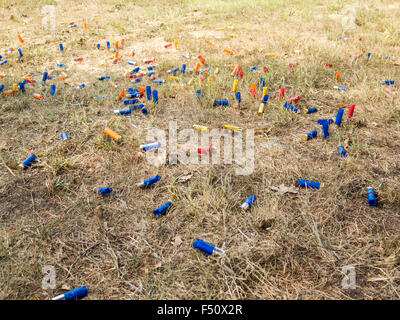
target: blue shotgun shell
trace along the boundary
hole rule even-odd
[[[371,55],[371,53],[369,51],[366,55],[367,59],[369,59]]]
[[[150,72],[148,72],[147,71],[146,76],[150,77],[156,73],[152,71]]]
[[[200,250],[210,255],[213,253],[215,246],[198,238],[196,238],[193,243],[193,248],[199,249]]]
[[[269,97],[269,95],[267,94],[265,95],[264,95],[263,99],[261,101],[262,103],[266,103],[268,101]]]
[[[198,99],[200,100],[201,96],[201,91],[199,88],[197,91],[196,89],[196,94]]]
[[[22,57],[23,56],[22,51],[19,47],[18,51],[19,53],[19,57]]]
[[[62,42],[61,44],[60,42],[59,47],[60,51],[63,51],[64,50]]]
[[[158,92],[157,90],[153,90],[152,94],[153,96],[153,102],[156,104],[158,104]]]
[[[2,61],[0,61],[0,65],[2,65],[8,62],[6,59]]]
[[[333,123],[333,119],[318,119],[318,124],[322,125],[325,121],[326,122],[329,124]]]
[[[222,105],[226,106],[229,105],[229,101],[227,100],[219,100],[215,99],[213,104],[214,106],[217,105]]]
[[[341,91],[347,91],[347,88],[340,86],[333,86],[333,88]]]
[[[159,142],[154,142],[152,143],[151,143],[140,145],[140,149],[142,149],[144,151],[161,147],[161,143]]]
[[[146,86],[146,94],[147,100],[151,100],[152,96],[152,93],[151,86]]]
[[[48,76],[48,72],[44,72],[43,75],[42,81],[45,82],[47,80]]]
[[[153,82],[158,83],[164,83],[164,80],[162,79],[154,79]]]
[[[0,94],[4,89],[5,88],[4,84],[1,84],[0,87]]]
[[[374,189],[372,187],[368,187],[367,190],[367,196],[368,202],[370,206],[376,206],[377,204],[376,195]]]
[[[132,61],[128,61],[128,64],[131,65],[135,65],[136,62]]]
[[[127,109],[114,110],[114,113],[123,115],[124,114],[131,114],[131,108],[127,108]]]
[[[174,68],[167,70],[167,73],[173,73],[179,71],[179,67],[175,67],[177,68]]]
[[[342,119],[344,111],[344,109],[343,108],[339,108],[337,113],[335,117],[335,125],[340,126]]]
[[[316,181],[314,181],[303,179],[299,179],[298,184],[299,187],[308,187],[318,189],[321,187],[321,183]]]
[[[147,187],[157,182],[161,179],[161,176],[160,175],[156,175],[154,176],[149,178],[138,184],[139,187]]]
[[[132,106],[131,109],[135,110],[142,109],[144,106],[144,104],[136,104]]]
[[[68,136],[66,132],[62,132],[61,135],[61,139],[63,140],[67,140],[68,138]]]
[[[139,100],[136,98],[132,98],[134,99],[125,99],[124,101],[124,105],[133,104],[137,102]]]
[[[25,87],[26,81],[25,79],[23,80],[19,83],[18,84],[19,89],[23,92],[25,92]],[[0,93],[2,90],[0,85],[0,87]]]
[[[76,300],[81,299],[88,295],[88,291],[86,287],[85,286],[81,286],[69,291],[68,291],[63,294],[57,296],[51,299],[54,300]]]
[[[106,43],[108,49],[110,49],[110,42],[108,40]]]
[[[304,111],[304,113],[309,114],[309,113],[313,113],[317,112],[317,108],[315,107],[309,107],[311,108],[306,108]]]
[[[396,82],[393,80],[381,80],[382,85],[383,84],[392,85]]]
[[[338,153],[340,157],[344,157],[346,156],[346,152],[343,146],[341,144],[339,147],[338,145],[337,151],[338,149]]]
[[[318,132],[316,129],[313,130],[307,133],[302,135],[302,140],[306,141],[311,139],[317,136]]]
[[[55,84],[51,84],[50,87],[50,93],[52,97],[53,95],[54,97],[56,88]]]
[[[130,71],[133,73],[135,73],[139,71],[140,69],[139,65],[138,67],[136,67]]]
[[[146,107],[142,107],[144,108],[141,108],[141,112],[146,115],[148,112],[147,108]]]
[[[86,286],[81,286],[65,293],[64,294],[65,300],[76,300],[84,298],[88,293]]]
[[[236,100],[238,103],[239,105],[241,102],[241,93],[237,91],[236,93],[235,91],[235,96]]]
[[[161,205],[153,211],[153,214],[157,216],[158,215],[164,214],[172,204],[172,202],[170,201],[169,201],[165,202],[165,203]]]
[[[100,194],[109,194],[111,193],[113,189],[110,187],[96,187],[92,190],[94,190],[94,192],[96,192]]]
[[[183,64],[181,69],[181,73],[185,73],[186,68],[186,64]]]
[[[20,165],[19,163],[19,167],[24,169],[31,165],[32,162],[35,161],[36,157],[34,154],[29,155]]]
[[[110,76],[106,75],[102,75],[104,76],[98,76],[98,79],[101,80],[110,79]]]
[[[261,77],[260,80],[260,89],[263,89],[265,86],[265,79]]]
[[[296,113],[299,113],[299,109],[298,109],[286,102],[285,101],[284,107]]]
[[[241,206],[241,208],[246,209],[250,208],[253,203],[255,202],[256,198],[254,195],[250,195]]]
[[[329,136],[329,122],[326,120],[322,122],[322,131],[324,135],[324,138],[328,138]]]

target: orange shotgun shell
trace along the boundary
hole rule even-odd
[[[122,90],[119,94],[117,98],[117,100],[121,100],[124,95],[125,97],[125,92]]]
[[[192,70],[195,72],[198,72],[201,65],[199,64],[201,63],[197,63],[196,67]]]
[[[342,81],[340,79],[340,73],[339,72],[335,72],[337,80],[338,82]]]
[[[121,138],[121,136],[109,128],[105,128],[104,131],[104,133],[113,138],[114,140],[119,141]]]

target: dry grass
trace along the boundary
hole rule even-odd
[[[387,96],[378,81],[385,79],[399,80],[399,68],[393,65],[399,46],[400,7],[396,1],[327,1],[189,1],[170,2],[105,0],[83,4],[79,1],[40,1],[34,2],[2,0],[1,18],[0,53],[10,61],[0,69],[7,76],[0,80],[8,89],[29,71],[39,80],[43,71],[55,71],[56,60],[67,64],[68,80],[54,82],[58,89],[54,100],[47,92],[44,100],[34,100],[31,95],[42,92],[39,84],[26,85],[26,92],[0,96],[0,299],[49,298],[69,288],[85,284],[90,290],[89,299],[399,299],[400,211],[400,110],[398,96]],[[227,123],[249,128],[267,128],[266,133],[255,135],[255,170],[250,176],[236,176],[231,165],[165,165],[155,168],[136,150],[145,141],[147,127],[166,129],[173,119],[181,130],[197,123],[217,128]],[[136,112],[127,117],[112,115],[122,105],[114,99],[120,90],[135,86],[122,76],[128,68],[127,60],[141,61],[154,56],[158,62],[157,77],[167,79],[166,70],[186,63],[189,70],[197,63],[197,54],[203,55],[210,66],[221,70],[213,85],[204,84],[202,90],[209,98],[199,105],[192,90],[175,90],[170,81],[158,86],[160,105],[149,104],[149,116]],[[304,144],[299,136],[318,127],[315,120],[334,116],[339,105],[347,106],[356,103],[355,116],[349,121],[345,116],[341,128],[331,128],[330,139],[317,138]],[[211,99],[224,97],[233,102],[231,66],[237,63],[243,66],[245,74],[239,85],[243,100],[243,109],[211,107]],[[301,95],[301,106],[316,106],[319,112],[311,115],[294,115],[284,109],[278,99],[280,86],[285,86],[288,96]],[[251,81],[257,83],[261,76],[265,78],[270,96],[264,116],[257,116],[258,101],[248,94]],[[295,186],[299,177],[325,182],[321,190],[298,190],[298,194],[278,194],[270,186]],[[40,28],[42,5],[56,3],[57,29],[53,32]],[[125,47],[119,50],[121,61],[115,65],[105,61],[115,50],[97,51],[94,45],[126,38]],[[222,257],[206,256],[191,247],[196,236],[226,250]],[[340,13],[347,4],[356,7],[356,30],[343,32]],[[42,290],[42,269],[46,264],[56,267],[57,285],[56,290]],[[357,289],[342,290],[342,266],[354,265],[357,275]],[[163,177],[154,188],[140,190],[135,183],[158,173]],[[154,218],[151,210],[170,198],[174,206],[165,216]],[[24,172],[16,170],[17,164],[31,153],[37,154],[38,162]],[[366,186],[374,186],[380,200],[377,207],[367,206]],[[256,206],[247,212],[240,211],[240,205],[250,193],[257,196]],[[123,142],[117,144],[102,133],[106,125],[123,135]],[[93,186],[112,186],[115,191],[110,197],[100,197],[92,192]],[[341,71],[342,85],[349,88],[346,94],[331,89],[336,84],[335,71]],[[24,60],[16,63],[17,52],[3,53],[9,47],[22,48]],[[117,88],[95,79],[97,75],[109,74]],[[338,159],[336,147],[343,143],[348,155],[346,159]],[[178,49],[164,49],[163,44],[178,38]],[[71,139],[65,143],[59,139],[61,131],[67,131]],[[76,21],[78,28],[67,29],[61,22]],[[189,51],[194,58],[187,61],[180,56]],[[84,81],[88,86],[79,92],[74,88]],[[234,56],[224,55],[223,48],[234,50]],[[300,65],[290,70],[288,63],[297,61]],[[191,174],[190,180],[182,182],[177,178]],[[332,69],[323,67],[327,60],[335,65]],[[17,36],[20,32],[26,42],[20,45]],[[63,54],[57,48],[61,41],[66,49]],[[134,58],[127,57],[132,48],[137,52]],[[265,57],[266,52],[276,52],[277,57]],[[84,57],[83,63],[72,62],[78,56]],[[185,85],[192,76],[180,76]],[[369,61],[365,59],[365,52],[373,53]],[[346,35],[350,40],[338,40],[339,35]],[[249,70],[252,65],[259,65],[256,72]],[[83,30],[84,20],[88,23],[88,31]],[[108,96],[103,102],[96,96]],[[354,59],[362,51],[363,58]],[[397,84],[392,90],[399,92]]]

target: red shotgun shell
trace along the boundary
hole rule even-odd
[[[297,97],[292,98],[286,101],[288,102],[292,102],[299,101],[300,100],[300,96],[295,96]]]
[[[280,102],[285,94],[285,88],[280,88],[280,98],[279,98],[280,100]]]
[[[348,118],[351,118],[353,115],[355,107],[355,104],[350,104],[349,107],[348,114]]]

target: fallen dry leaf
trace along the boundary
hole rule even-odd
[[[273,224],[275,220],[275,218],[270,218],[263,220],[260,224],[260,228],[262,229],[266,229],[271,227]]]
[[[178,177],[177,181],[180,182],[184,182],[188,181],[192,178],[193,174],[194,173],[188,173],[188,174]]]
[[[282,184],[278,187],[274,186],[270,186],[270,188],[271,190],[279,192],[281,194],[290,193],[294,194],[298,194],[298,190],[293,186],[289,187],[285,186]]]
[[[182,239],[180,235],[177,235],[172,243],[173,245],[178,246],[182,243]]]

